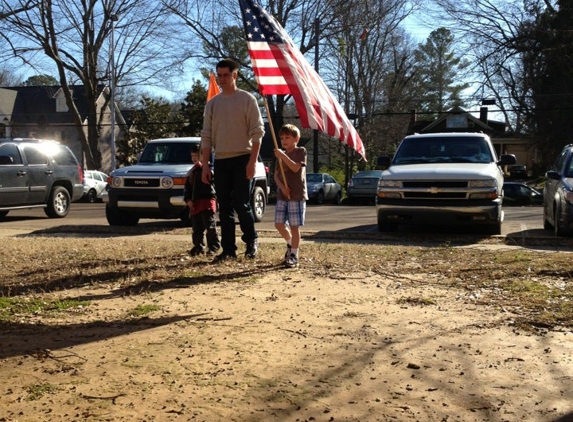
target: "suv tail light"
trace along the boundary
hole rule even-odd
[[[83,184],[84,180],[84,173],[82,168],[81,165],[78,165],[78,169],[80,182],[81,183]]]

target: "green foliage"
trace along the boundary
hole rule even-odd
[[[128,313],[129,316],[134,317],[140,317],[145,316],[155,311],[157,311],[161,309],[159,306],[155,305],[151,305],[147,304],[148,305],[139,305],[133,309]]]
[[[204,107],[205,107],[207,96],[207,89],[203,86],[199,80],[196,80],[185,98],[185,102],[181,104],[181,112],[186,122],[182,129],[182,135],[187,136],[199,136],[202,127]]]
[[[46,394],[57,392],[59,389],[59,387],[53,384],[47,383],[41,384],[31,384],[26,386],[25,389],[28,394],[26,398],[27,401],[32,401],[40,399]]]
[[[320,172],[328,173],[329,174],[343,187],[343,191],[345,191],[345,174],[344,169],[337,167],[328,167],[324,165],[320,166]]]
[[[0,297],[0,321],[10,321],[14,315],[31,315],[44,314],[54,312],[62,312],[70,309],[74,309],[88,306],[90,302],[84,301],[79,301],[74,299],[52,300],[43,300],[31,298],[22,298]]]
[[[573,137],[573,120],[570,115],[573,108],[572,94],[573,89],[573,7],[570,2],[560,1],[557,8],[548,8],[529,24],[522,27],[521,41],[517,46],[519,53],[523,56],[526,84],[525,88],[530,90],[534,105],[534,112],[530,122],[531,128],[539,141],[537,147],[541,154],[541,169],[546,169],[552,162],[566,144],[570,143]]]
[[[131,137],[117,141],[117,151],[120,163],[127,165],[134,164],[137,160],[137,156],[142,150],[148,140],[177,136],[183,132],[184,122],[184,117],[179,110],[174,110],[174,105],[163,99],[153,99],[144,95],[141,102],[141,109],[137,110],[134,115],[133,124],[135,131]]]
[[[23,84],[25,86],[52,86],[59,85],[58,81],[55,77],[45,74],[41,75],[37,75],[29,77]]]
[[[421,110],[428,112],[436,113],[447,111],[456,106],[463,106],[463,102],[460,97],[460,93],[469,86],[467,82],[455,84],[469,64],[454,53],[454,37],[448,29],[442,27],[431,32],[425,44],[420,44],[415,52],[417,80],[421,92],[423,96],[419,105]]]

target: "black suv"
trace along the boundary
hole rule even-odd
[[[10,210],[43,207],[47,216],[53,218],[64,218],[69,212],[70,204],[80,199],[83,194],[83,171],[80,164],[70,149],[58,142],[26,138],[18,139],[0,138],[0,218],[5,217]]]

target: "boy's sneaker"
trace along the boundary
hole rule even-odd
[[[294,254],[291,253],[286,259],[285,261],[285,265],[290,268],[298,267],[299,263],[298,257]]]
[[[285,265],[288,258],[291,254],[291,250],[292,246],[289,244],[287,244],[286,252],[285,253],[284,259]]]
[[[189,251],[189,255],[192,256],[198,256],[203,254],[204,252],[203,248],[196,246]]]

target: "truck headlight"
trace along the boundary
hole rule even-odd
[[[497,188],[497,183],[495,179],[489,179],[485,180],[470,180],[469,183],[469,187],[474,188]]]
[[[165,189],[169,189],[173,187],[174,183],[172,178],[167,176],[165,176],[161,178],[160,182],[160,186]]]
[[[119,188],[123,186],[123,181],[121,177],[113,177],[112,182],[112,186],[115,188]]]
[[[402,186],[402,181],[394,180],[379,179],[378,186],[380,188],[401,188]]]

